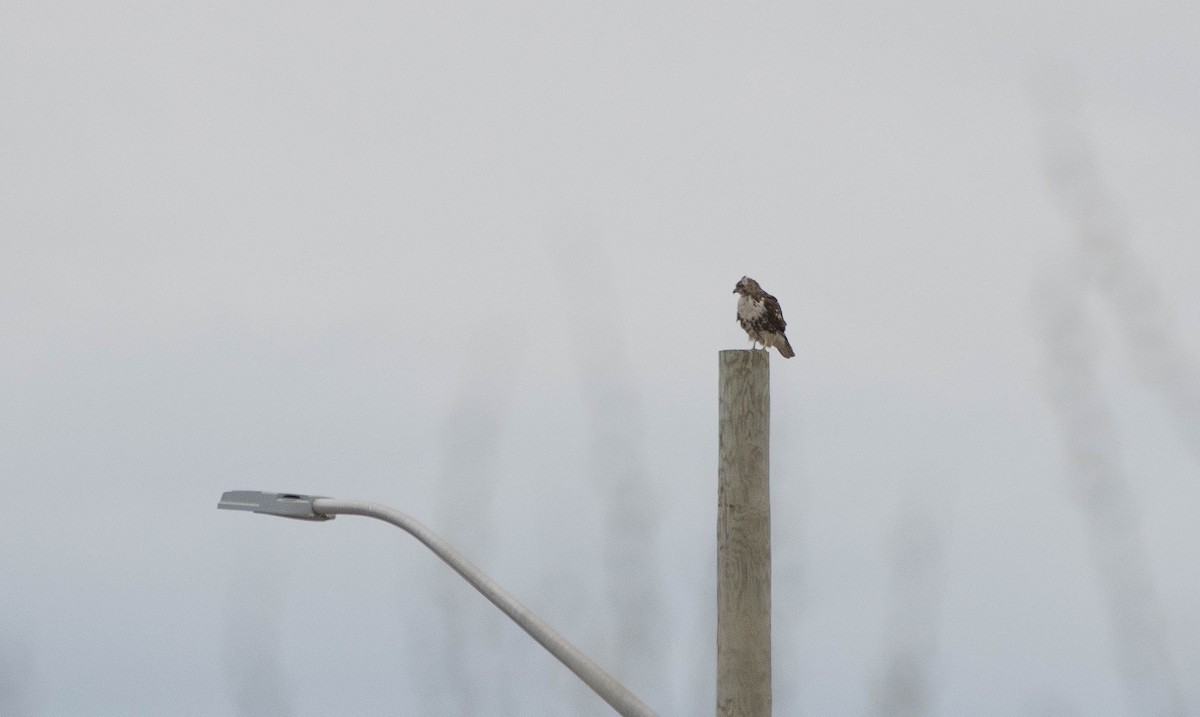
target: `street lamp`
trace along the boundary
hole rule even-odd
[[[338,514],[361,515],[385,521],[406,531],[431,550],[583,681],[620,714],[626,717],[657,717],[656,713],[636,696],[466,559],[446,542],[412,517],[389,507],[365,501],[341,500],[318,496],[252,491],[230,491],[223,493],[218,509],[241,510],[296,519],[318,521],[330,520]]]

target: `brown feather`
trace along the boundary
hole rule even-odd
[[[747,333],[752,342],[760,343],[765,347],[774,345],[783,357],[788,358],[795,356],[794,351],[784,333],[787,325],[782,313],[781,307],[777,299],[763,290],[756,281],[748,277],[743,277],[736,285],[734,292],[744,297],[739,299],[737,317],[738,322]]]

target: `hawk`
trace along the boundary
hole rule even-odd
[[[764,351],[770,346],[774,346],[784,358],[794,357],[794,352],[785,335],[786,322],[783,317],[780,305],[776,298],[766,293],[754,279],[744,276],[736,285],[733,293],[739,294],[737,309],[737,319],[742,328],[746,331],[753,345],[762,343]]]

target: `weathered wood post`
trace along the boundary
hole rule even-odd
[[[726,350],[719,353],[719,428],[717,598],[717,717],[768,717],[771,713],[771,595],[769,471],[769,358],[766,350]]]

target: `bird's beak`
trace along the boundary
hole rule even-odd
[[[735,286],[734,290],[731,293],[735,294],[738,293],[738,287]]]

